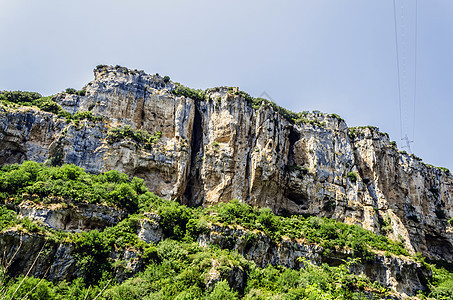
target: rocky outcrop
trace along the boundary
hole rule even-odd
[[[39,278],[44,278],[53,281],[71,280],[83,276],[85,271],[81,267],[82,258],[75,244],[70,242],[57,242],[39,233],[24,232],[12,228],[0,233],[0,246],[2,250],[2,257],[0,257],[0,266],[6,271],[9,276],[29,275]],[[111,252],[108,260],[116,263],[114,271],[117,280],[121,282],[135,274],[143,269],[143,263],[138,252],[133,249],[118,249]]]
[[[198,236],[198,242],[201,246],[216,245],[221,248],[234,250],[241,254],[248,260],[254,261],[259,267],[265,267],[269,264],[291,268],[303,268],[306,260],[316,264],[328,263],[330,265],[340,265],[353,256],[353,252],[343,251],[338,251],[328,254],[324,253],[324,249],[317,245],[286,239],[279,242],[273,241],[270,237],[258,232],[250,232],[245,230],[221,226],[211,226],[209,233]],[[407,257],[381,253],[377,253],[375,260],[356,263],[350,266],[350,271],[358,275],[363,275],[403,296],[414,295],[419,291],[426,290],[426,278],[430,277],[430,272],[421,264]]]
[[[214,245],[222,249],[229,249],[238,252],[248,260],[263,268],[269,265],[288,267],[294,269],[304,268],[307,262],[319,265],[325,263],[335,267],[342,264],[354,255],[352,251],[342,250],[327,252],[319,245],[307,243],[303,240],[292,240],[285,238],[279,241],[274,240],[260,231],[250,231],[229,226],[210,224],[203,233],[198,234],[197,243],[203,247]],[[27,273],[31,276],[55,281],[68,280],[83,276],[78,251],[77,245],[70,242],[57,242],[40,233],[25,232],[16,228],[11,228],[0,233],[0,246],[4,251],[4,255],[0,259],[0,265],[7,268],[8,274],[14,276]],[[419,291],[426,290],[427,286],[427,279],[431,276],[430,272],[421,264],[407,257],[383,253],[377,253],[374,261],[359,261],[349,265],[349,270],[357,275],[362,275],[384,286],[397,293],[396,299],[414,295]],[[131,248],[119,249],[115,247],[108,256],[110,260],[116,262],[114,271],[116,275],[116,279],[120,282],[132,276],[143,269],[142,253]],[[206,281],[207,286],[214,286],[219,280],[227,279],[231,287],[238,291],[243,291],[246,285],[248,273],[240,267],[232,267],[224,279],[217,269],[219,262],[214,259]],[[159,224],[160,216],[153,213],[147,213],[137,222],[137,236],[146,243],[157,243],[165,238],[162,229]],[[48,226],[54,229],[61,228],[63,224],[49,221]],[[47,215],[51,215],[53,210],[57,213],[62,209],[56,208],[47,208]]]
[[[22,274],[26,274],[40,278],[44,277],[50,280],[69,280],[77,276],[77,263],[73,253],[74,247],[70,244],[60,244],[47,240],[46,237],[38,234],[24,234],[13,229],[0,233],[0,245],[4,255],[1,259],[2,267],[6,267],[9,275],[16,276]]]
[[[414,156],[399,152],[386,135],[372,128],[348,130],[346,123],[336,116],[317,113],[306,114],[301,122],[293,122],[266,103],[253,106],[244,95],[228,88],[217,88],[208,90],[204,99],[193,99],[173,94],[177,85],[158,76],[124,68],[103,66],[95,69],[95,79],[87,85],[85,96],[60,94],[54,99],[69,113],[89,111],[105,120],[96,122],[84,120],[78,124],[32,108],[11,109],[0,108],[0,163],[20,162],[26,159],[56,163],[73,163],[95,173],[116,169],[130,175],[144,178],[149,188],[158,195],[192,205],[207,205],[235,198],[256,206],[266,206],[281,214],[310,214],[331,217],[350,224],[358,224],[370,230],[403,242],[412,252],[420,252],[431,258],[453,261],[453,243],[452,228],[447,222],[452,216],[453,178],[450,173],[424,164]],[[162,136],[148,148],[130,139],[108,141],[107,136],[112,127],[129,125],[135,130],[142,130],[151,133],[162,132]]]
[[[162,229],[159,225],[160,217],[159,215],[150,213],[145,214],[146,217],[140,220],[140,224],[137,233],[138,237],[142,240],[147,243],[157,243],[165,238]]]
[[[93,230],[102,230],[107,227],[115,225],[125,217],[127,213],[111,207],[92,204],[81,203],[73,204],[61,204],[40,205],[30,201],[24,201],[18,205],[18,212],[20,217],[27,217],[40,223],[50,228],[72,232],[77,232]]]

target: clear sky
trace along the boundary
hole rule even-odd
[[[68,87],[79,89],[93,79],[92,70],[98,64],[120,65],[169,76],[174,80],[192,88],[205,88],[223,85],[236,86],[256,97],[266,92],[280,105],[295,111],[314,110],[341,115],[350,126],[372,125],[389,134],[403,151],[401,137],[407,134],[412,143],[412,151],[427,163],[447,167],[453,171],[452,141],[453,97],[453,0],[418,0],[417,44],[415,48],[415,0],[395,0],[399,51],[402,118],[400,112],[393,0],[353,0],[243,1],[131,0],[127,1],[111,0],[39,0],[0,0],[0,90],[26,90],[48,95],[62,91]],[[417,71],[415,75],[415,52]]]

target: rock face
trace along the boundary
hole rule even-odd
[[[45,237],[37,234],[32,235],[28,234],[22,234],[13,230],[0,233],[0,246],[3,250],[6,256],[2,257],[2,261],[7,267],[8,273],[14,276],[20,275],[28,272],[30,276],[41,277],[45,277],[50,280],[68,280],[77,276],[77,270],[76,261],[72,253],[73,249],[72,244],[60,244],[46,241]]]
[[[50,228],[72,232],[77,232],[93,230],[102,230],[107,227],[115,225],[125,217],[127,213],[110,207],[92,204],[79,203],[70,206],[61,204],[51,205],[49,207],[41,206],[30,201],[25,201],[18,205],[19,216],[29,218],[37,221]]]
[[[271,264],[296,269],[304,267],[305,261],[317,264],[339,265],[352,256],[352,252],[336,251],[326,255],[323,248],[317,245],[306,243],[302,240],[298,241],[286,239],[277,242],[261,232],[253,232],[228,226],[210,225],[206,231],[198,235],[198,244],[203,247],[215,245],[223,249],[235,250],[248,260],[255,262],[258,267],[265,267]],[[22,233],[13,228],[0,233],[0,247],[4,250],[5,256],[0,260],[7,268],[9,274],[15,276],[26,273],[33,276],[57,281],[74,279],[81,276],[81,272],[75,245],[69,242],[59,243],[48,239],[40,233]],[[358,275],[362,275],[398,293],[396,299],[404,298],[426,289],[426,279],[432,274],[421,264],[407,257],[378,253],[374,261],[360,262],[349,266],[350,271]],[[109,258],[117,262],[122,262],[122,267],[114,270],[117,280],[122,281],[142,270],[143,262],[137,252],[126,249],[110,253]],[[160,216],[149,212],[139,222],[137,228],[137,236],[147,243],[157,243],[165,238],[162,229],[159,224]],[[247,275],[241,268],[231,268],[228,278],[231,287],[239,291],[244,291]],[[28,213],[28,217],[41,220],[43,215],[51,216],[61,214],[62,208],[40,208],[41,213]],[[53,219],[47,218],[47,225],[52,228],[73,232],[72,228],[64,228],[66,224],[60,219]],[[220,274],[213,267],[213,271],[206,285],[211,286],[220,280]],[[97,218],[102,219],[101,207],[97,207]],[[112,224],[106,223],[97,228],[100,230]],[[31,205],[26,205],[28,211],[32,210]],[[22,215],[23,208],[19,208]]]
[[[372,128],[348,129],[346,123],[336,116],[317,113],[308,114],[303,122],[293,123],[266,103],[254,109],[248,99],[241,94],[225,88],[208,89],[204,100],[174,95],[177,85],[158,76],[124,68],[103,66],[95,69],[95,79],[86,86],[86,96],[71,95],[63,93],[56,96],[56,101],[69,113],[91,111],[94,115],[104,117],[104,121],[81,121],[77,124],[51,114],[30,108],[13,109],[0,107],[0,164],[33,160],[41,162],[49,160],[55,163],[73,163],[95,173],[116,169],[130,175],[144,178],[150,190],[163,197],[179,200],[190,205],[205,205],[237,199],[258,206],[266,206],[281,214],[312,214],[331,217],[350,224],[358,224],[370,230],[404,242],[408,248],[431,258],[453,261],[453,229],[446,221],[452,218],[453,178],[450,173],[424,164],[414,156],[399,152],[386,135]],[[159,131],[163,135],[148,148],[128,138],[118,141],[109,141],[107,137],[111,128],[125,125],[154,134]]]
[[[339,251],[327,255],[323,253],[324,249],[317,245],[288,240],[283,240],[277,243],[264,234],[251,234],[245,230],[219,226],[212,226],[208,234],[202,234],[198,237],[198,241],[201,246],[216,245],[224,249],[228,249],[235,250],[240,253],[248,260],[254,261],[259,267],[265,267],[270,264],[283,266],[289,268],[300,268],[304,267],[304,262],[303,258],[315,264],[327,263],[330,265],[340,265],[349,257],[353,254]],[[421,290],[425,290],[426,279],[430,274],[421,264],[407,258],[388,255],[377,254],[375,260],[371,262],[359,263],[351,266],[349,270],[358,275],[364,275],[372,281],[378,282],[380,284],[397,292],[401,295],[413,295]]]

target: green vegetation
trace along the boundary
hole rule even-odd
[[[273,110],[277,112],[285,119],[290,122],[294,124],[302,123],[315,125],[324,127],[326,124],[315,119],[307,119],[309,112],[303,111],[305,112],[295,113],[280,106],[279,106],[273,102],[263,98],[255,98],[251,96],[247,93],[243,91],[237,90],[231,86],[227,88],[229,94],[237,95],[244,99],[251,105],[253,109],[258,109],[262,106],[270,106]],[[176,89],[171,92],[175,95],[188,97],[195,100],[202,101],[207,100],[207,94],[218,91],[222,88],[210,88],[205,91],[198,89],[193,89],[180,85]],[[217,108],[220,103],[220,96],[216,100]],[[337,115],[331,115],[335,117],[340,117]]]
[[[93,299],[97,296],[101,299],[269,299],[359,299],[365,295],[381,299],[389,295],[388,290],[364,277],[351,274],[349,269],[361,261],[374,261],[374,250],[385,251],[386,255],[409,255],[402,245],[372,233],[358,226],[347,225],[328,218],[296,216],[286,217],[276,216],[267,208],[254,208],[237,200],[204,208],[191,208],[156,196],[147,190],[143,180],[114,171],[93,175],[74,165],[51,167],[33,162],[26,162],[21,165],[12,165],[0,167],[0,200],[8,206],[0,206],[0,232],[13,227],[19,231],[38,234],[47,238],[49,244],[71,243],[80,276],[72,281],[52,282],[31,277],[5,277],[2,281],[3,286],[9,288],[0,291],[0,295],[18,298],[28,295],[31,299]],[[213,226],[217,228],[237,228],[244,232],[241,238],[249,245],[253,245],[260,235],[268,235],[276,244],[285,239],[300,239],[323,247],[326,254],[332,255],[337,251],[350,250],[351,256],[341,266],[317,265],[301,260],[304,268],[294,270],[279,266],[258,267],[237,253],[217,246],[200,247],[196,241],[199,235],[210,231]],[[50,229],[26,218],[19,218],[13,210],[7,209],[27,200],[43,205],[58,203],[70,206],[79,203],[95,203],[116,206],[130,213],[123,221],[100,232],[96,230],[78,233],[72,233]],[[141,221],[150,212],[158,214],[165,239],[156,244],[147,244],[138,238],[137,233]],[[453,285],[453,275],[443,269],[432,267],[434,275],[430,283],[431,296],[450,298]],[[126,261],[112,259],[111,253],[121,253],[126,250],[133,253],[144,263],[139,273],[132,275]],[[121,283],[115,276],[119,273],[128,274]],[[238,283],[239,278],[243,278],[242,285]]]
[[[317,266],[305,261],[305,268],[294,270],[270,265],[265,268],[259,268],[236,253],[211,247],[202,249],[195,243],[180,242],[167,239],[152,247],[152,255],[143,271],[121,283],[111,280],[108,272],[104,272],[101,278],[96,282],[87,281],[83,276],[71,282],[64,281],[55,283],[37,278],[20,276],[16,278],[10,278],[6,283],[8,300],[14,294],[19,299],[29,293],[30,299],[95,299],[113,299],[117,300],[140,299],[268,299],[360,299],[364,294],[372,295],[378,299],[389,295],[389,291],[381,286],[362,277],[350,274],[346,266],[330,267],[326,265]],[[228,283],[230,278],[234,281],[234,274],[241,274],[241,272],[248,273],[248,278],[235,292]],[[80,246],[89,247],[99,243],[88,238]],[[211,283],[212,274],[217,274]],[[95,270],[97,274],[101,270]]]
[[[78,91],[72,88],[67,88],[65,91],[65,93],[70,94],[75,94],[81,96],[85,96],[86,92],[86,90],[85,89],[79,90]]]
[[[450,174],[450,170],[448,168],[442,167],[436,167],[439,169],[444,172],[448,174],[449,172]]]
[[[379,128],[378,127],[370,126],[361,126],[357,127],[349,127],[348,129],[348,133],[349,137],[353,139],[361,135],[363,135],[363,130],[368,128],[369,129],[372,131],[379,132]]]
[[[0,92],[0,100],[3,100],[18,104],[27,103],[32,103],[33,101],[38,99],[42,97],[42,95],[38,93],[34,92],[18,91],[3,91],[5,92]]]
[[[290,239],[305,238],[308,242],[318,244],[330,251],[345,249],[352,249],[355,256],[370,259],[374,258],[371,249],[389,251],[398,255],[408,255],[402,244],[393,242],[382,236],[376,235],[358,226],[347,225],[327,218],[295,216],[289,217],[281,217],[274,214],[267,208],[257,209],[236,200],[212,206],[203,210],[189,208],[157,197],[146,190],[143,180],[135,177],[131,180],[124,174],[115,171],[111,171],[97,175],[88,174],[82,168],[72,165],[66,165],[59,167],[48,167],[44,165],[29,161],[21,165],[13,165],[5,166],[0,169],[0,200],[4,203],[11,203],[18,204],[25,200],[31,200],[37,203],[93,203],[116,206],[132,213],[151,211],[157,212],[161,217],[161,225],[167,237],[183,238],[188,233],[199,233],[204,227],[198,225],[208,222],[212,224],[240,226],[251,231],[258,230],[279,242],[284,235]]]
[[[347,173],[347,176],[352,183],[355,183],[356,182],[358,178],[356,173],[352,171],[351,171]]]
[[[63,111],[60,105],[59,105],[54,101],[52,96],[42,97],[39,93],[31,92],[13,91],[9,92],[7,91],[0,94],[0,99],[3,104],[7,106],[13,107],[22,106],[35,106],[39,108],[44,111],[53,113],[62,116],[66,117],[66,114],[71,115]]]
[[[344,121],[344,119],[343,119],[337,114],[330,114],[330,116],[335,118],[339,121]]]
[[[411,156],[412,158],[418,161],[422,162],[422,158],[419,157],[412,153]]]
[[[262,98],[254,98],[244,92],[240,91],[241,92],[235,93],[240,95],[244,98],[251,104],[254,109],[258,109],[262,106],[266,105],[272,107],[272,109],[281,115],[285,119],[291,123],[296,124],[302,123],[315,125],[323,127],[325,126],[325,124],[315,119],[308,119],[307,117],[309,113],[307,111],[296,113],[279,106],[275,103],[266,99]]]
[[[382,132],[380,132],[378,127],[372,126],[361,126],[357,127],[349,127],[348,130],[348,134],[351,139],[355,139],[356,137],[363,136],[364,134],[364,129],[370,129],[370,131],[378,133],[379,135],[389,137],[388,133]],[[393,143],[394,142],[389,143],[393,146]],[[396,147],[396,143],[394,143],[394,144]]]
[[[77,111],[76,113],[69,118],[72,120],[77,121],[84,120],[88,120],[94,122],[100,122],[104,120],[105,120],[105,118],[101,116],[96,116],[90,111]]]
[[[439,268],[431,265],[431,269],[433,272],[433,276],[430,285],[431,292],[428,296],[436,299],[453,299],[453,272],[449,271],[442,267]]]
[[[64,111],[60,105],[54,101],[54,96],[50,96],[42,97],[39,93],[31,92],[14,91],[10,92],[0,92],[0,99],[1,103],[8,107],[15,108],[22,106],[33,106],[37,107],[43,111],[49,112],[55,114],[60,117],[66,118],[67,121],[74,121],[78,126],[78,122],[85,119],[94,122],[103,121],[105,117],[97,116],[93,115],[91,111],[81,112],[77,112],[73,115],[68,112]],[[65,91],[68,93],[83,95],[81,91],[85,90],[78,91],[69,88]]]
[[[435,168],[442,171],[443,172],[445,172],[447,174],[451,174],[450,170],[449,169],[444,167],[440,167],[434,166],[430,164],[424,164],[427,166],[433,168]]]
[[[256,209],[246,204],[239,203],[236,199],[228,203],[224,203],[210,207],[205,210],[205,219],[212,223],[225,224],[244,227],[251,231],[258,230],[278,241],[284,236],[291,239],[304,238],[307,242],[321,245],[328,253],[348,249],[353,250],[353,256],[371,260],[375,258],[372,249],[379,250],[388,251],[397,255],[409,255],[402,244],[391,241],[383,236],[373,234],[359,226],[347,225],[328,218],[322,218],[313,216],[307,217],[300,216],[284,217],[276,216],[267,208]]]
[[[177,88],[171,91],[174,95],[187,97],[197,101],[204,101],[206,98],[206,92],[202,90],[198,89],[193,89],[186,87],[182,85],[178,85]]]
[[[131,182],[126,175],[113,170],[103,174],[95,175],[88,174],[81,168],[74,165],[65,165],[61,167],[47,167],[44,165],[29,161],[19,165],[15,164],[5,166],[0,169],[0,201],[4,203],[9,203],[18,204],[25,200],[31,200],[35,202],[43,202],[44,204],[65,202],[63,203],[95,203],[115,206],[132,212],[137,211],[139,197],[146,192],[143,179],[134,178]]]
[[[159,131],[152,135],[146,131],[142,130],[134,130],[131,126],[127,125],[125,126],[115,127],[109,130],[107,137],[108,143],[112,144],[116,142],[119,142],[123,140],[128,138],[132,140],[139,145],[143,145],[146,149],[150,150],[155,143],[162,137],[162,133],[163,132]]]

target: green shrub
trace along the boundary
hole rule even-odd
[[[96,116],[90,111],[76,111],[72,117],[73,120],[84,120],[84,119],[88,120],[92,122],[99,122],[104,120],[105,118],[101,116]]]
[[[387,136],[388,139],[388,134],[386,133],[380,132],[378,127],[372,126],[360,126],[358,127],[349,127],[348,130],[348,134],[351,139],[353,139],[364,134],[363,130],[366,129],[368,129],[372,131],[381,135]]]
[[[205,298],[208,300],[221,300],[230,299],[234,300],[235,299],[239,299],[238,297],[238,293],[232,290],[226,280],[222,280],[222,281],[217,282],[215,286],[213,291]]]
[[[177,89],[172,90],[172,93],[177,96],[182,96],[193,99],[194,100],[200,101],[204,101],[206,99],[206,95],[205,91],[198,89],[193,89],[180,85],[175,88]]]
[[[152,149],[153,145],[162,137],[162,132],[158,131],[153,135],[152,135],[146,131],[142,130],[134,130],[131,126],[127,125],[120,127],[115,127],[109,130],[108,134],[106,138],[108,143],[112,144],[116,142],[119,142],[126,139],[132,139],[137,145],[142,146],[146,149]]]
[[[60,167],[48,167],[44,165],[33,162],[24,162],[22,166],[16,165],[0,168],[0,193],[4,198],[13,199],[17,202],[22,201],[24,193],[37,196],[33,201],[46,201],[50,198],[55,199],[61,198],[67,201],[115,205],[132,213],[138,210],[140,196],[149,193],[145,187],[143,179],[133,178],[131,181],[127,175],[114,170],[102,174],[96,175],[87,174],[82,168],[74,165],[64,165]]]
[[[427,296],[437,299],[453,299],[453,273],[449,272],[444,268],[440,268],[432,267],[433,275],[430,283],[431,287],[431,293]]]
[[[358,178],[356,173],[352,171],[351,171],[347,173],[347,176],[352,183],[355,183],[356,182]]]
[[[442,167],[437,167],[438,169],[448,174],[450,173],[450,170],[448,168]]]
[[[176,241],[169,239],[165,239],[164,241],[160,242],[157,246],[157,253],[158,257],[162,260],[167,260],[172,261],[183,260],[185,259],[187,255],[187,251]]]
[[[255,98],[245,95],[241,94],[251,105],[253,109],[258,109],[262,106],[269,106],[276,112],[289,122],[294,124],[298,124],[300,123],[316,125],[322,127],[326,125],[315,119],[314,120],[310,120],[306,118],[309,113],[307,112],[302,112],[296,113],[279,106],[275,103],[266,99],[262,98]]]
[[[180,238],[184,237],[186,231],[186,227],[189,220],[192,216],[191,211],[188,207],[181,205],[175,202],[171,201],[159,207],[158,212],[161,218],[160,224],[166,237],[176,238]]]
[[[19,104],[24,105],[24,103],[32,103],[33,101],[38,99],[42,97],[41,94],[35,92],[17,91],[6,91],[2,92],[2,98],[7,101]]]
[[[68,88],[64,91],[68,94],[76,94],[77,91],[73,88]]]
[[[328,250],[336,251],[337,248],[344,249],[352,249],[357,257],[361,257],[365,259],[373,259],[375,255],[370,252],[370,249],[387,251],[397,254],[409,255],[407,251],[401,243],[396,243],[389,240],[383,236],[376,235],[358,226],[352,225],[347,225],[328,218],[311,217],[305,218],[301,216],[283,217],[276,216],[268,209],[256,209],[246,204],[233,199],[233,201],[216,205],[206,209],[204,213],[208,221],[234,225],[237,224],[248,229],[252,230],[256,229],[261,230],[269,236],[278,241],[284,236],[291,238],[305,238],[308,242],[318,244]]]
[[[78,268],[82,274],[85,282],[89,284],[93,284],[99,281],[104,276],[104,273],[112,273],[113,268],[108,259],[110,251],[109,246],[107,241],[100,232],[96,230],[91,230],[93,231],[84,232],[76,236],[74,241],[75,249],[75,256],[78,262]]]
[[[337,114],[330,114],[331,117],[333,117],[339,121],[344,121],[344,119],[343,119]]]
[[[0,231],[4,229],[4,228],[8,228],[14,226],[17,222],[17,215],[14,211],[10,210],[3,206],[0,206]]]
[[[55,294],[53,288],[54,288],[52,283],[48,281],[42,281],[38,278],[30,277],[23,278],[25,276],[21,275],[16,277],[13,284],[11,284],[4,297],[10,299],[25,299],[42,300],[55,299]]]

